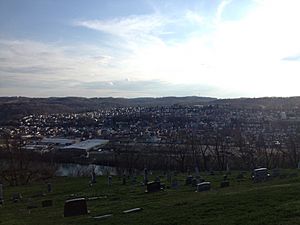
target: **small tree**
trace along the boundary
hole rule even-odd
[[[3,135],[5,140],[5,146],[2,150],[7,159],[1,164],[0,173],[0,178],[9,183],[9,185],[14,186],[28,184],[30,181],[38,179],[47,179],[53,176],[56,170],[54,166],[46,163],[37,162],[31,160],[34,153],[25,151],[24,146],[26,143],[20,136],[16,137],[11,137],[8,135]]]

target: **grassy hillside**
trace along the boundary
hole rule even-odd
[[[112,188],[108,186],[106,177],[98,177],[97,182],[92,188],[88,186],[89,178],[56,178],[51,181],[53,185],[53,192],[43,197],[34,197],[35,194],[41,191],[46,191],[46,186],[43,182],[21,187],[5,187],[5,204],[0,210],[0,225],[14,224],[18,225],[41,224],[74,224],[141,224],[145,225],[150,224],[174,224],[229,225],[233,224],[240,225],[262,225],[266,224],[279,225],[289,225],[300,224],[300,177],[295,177],[275,178],[268,182],[253,184],[248,178],[241,182],[237,182],[235,173],[229,176],[231,186],[223,189],[219,188],[219,184],[222,179],[222,174],[211,176],[202,174],[204,178],[212,182],[212,190],[208,192],[197,193],[193,187],[184,185],[184,176],[179,176],[180,184],[179,190],[169,189],[156,193],[144,193],[145,188],[140,185],[122,185],[122,180],[114,176]],[[63,218],[63,204],[71,195],[85,197],[102,196],[103,198],[87,202],[90,215]],[[12,203],[8,198],[15,192],[20,192],[23,196],[22,202]],[[45,199],[54,199],[54,207],[42,208],[40,202]],[[124,215],[121,211],[142,206],[142,211]],[[114,217],[98,220],[91,217],[102,215],[112,213]],[[27,210],[29,196],[31,203],[37,204],[38,208]],[[292,173],[290,170],[284,173]]]

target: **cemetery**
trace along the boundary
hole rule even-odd
[[[231,171],[230,173],[215,171],[196,173],[178,173],[154,172],[147,170],[142,171],[138,174],[130,175],[126,174],[97,176],[93,173],[88,177],[58,177],[45,181],[39,181],[26,185],[13,187],[4,184],[0,185],[0,224],[27,224],[143,224],[206,224],[210,225],[229,224],[249,224],[254,225],[269,224],[282,225],[297,224],[300,218],[300,171],[296,170],[271,170],[272,177],[264,168],[258,170],[250,171]]]

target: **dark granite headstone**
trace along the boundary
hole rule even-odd
[[[170,184],[172,181],[172,174],[169,172],[168,171],[166,175],[166,179]]]
[[[78,198],[76,199],[72,199],[65,201],[64,210],[64,217],[74,216],[83,215],[87,214],[88,213],[87,209],[87,205],[86,200],[85,198]]]
[[[196,178],[193,178],[192,181],[192,183],[191,183],[193,187],[196,187],[198,183],[201,183],[199,182],[198,181]]]
[[[123,175],[122,182],[123,185],[126,185],[126,177],[127,176]]]
[[[148,181],[148,171],[146,167],[144,170],[144,185],[147,185]]]
[[[147,187],[146,192],[149,193],[156,192],[161,190],[161,186],[160,182],[152,181],[153,182],[149,182],[147,183]]]
[[[211,183],[209,182],[203,182],[198,184],[197,185],[197,192],[208,191],[211,189]]]
[[[229,183],[230,185],[229,181],[225,180],[221,182],[220,185],[221,188],[229,187]]]
[[[192,183],[193,177],[194,176],[191,175],[187,176],[185,181],[185,185],[191,185]]]
[[[112,184],[112,176],[108,176],[108,185],[111,186]]]
[[[91,176],[91,183],[94,184],[96,183],[96,176],[95,171],[92,171]]]
[[[280,169],[276,168],[277,169],[273,169],[271,172],[271,176],[274,177],[279,177],[280,175]]]
[[[254,169],[252,173],[252,178],[254,182],[261,182],[265,181],[269,178],[269,174],[267,168],[257,168],[259,169]]]
[[[175,177],[172,181],[171,187],[173,188],[171,189],[178,189],[179,186],[178,181]]]
[[[160,182],[160,177],[158,175],[155,179],[156,182]]]
[[[15,203],[19,202],[22,198],[22,195],[19,193],[13,193],[12,197],[12,201]]]
[[[131,184],[133,185],[137,183],[137,177],[135,176],[134,175],[131,179]]]
[[[51,183],[47,183],[47,189],[48,193],[52,192],[52,184]]]
[[[244,179],[244,175],[241,171],[237,176],[236,178],[238,182],[242,181]]]
[[[294,173],[296,172],[289,174],[289,177],[294,178],[292,177],[297,177],[298,175],[298,173]]]

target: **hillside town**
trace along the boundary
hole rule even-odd
[[[228,104],[221,105],[205,105],[183,106],[179,105],[147,107],[120,107],[80,113],[44,114],[29,115],[22,118],[17,122],[18,126],[11,126],[1,127],[2,140],[7,135],[11,137],[20,137],[23,141],[22,148],[28,151],[43,154],[51,151],[68,159],[76,158],[105,161],[117,153],[139,152],[140,155],[154,155],[158,153],[175,154],[174,146],[179,147],[182,156],[184,151],[186,168],[188,163],[188,157],[198,147],[208,149],[202,157],[216,154],[216,149],[224,152],[220,155],[237,155],[249,147],[254,151],[263,147],[270,154],[276,152],[281,153],[291,151],[292,145],[294,146],[298,139],[300,124],[300,110],[296,108],[288,110],[234,107]],[[224,159],[222,165],[217,165],[225,168],[229,161]]]

